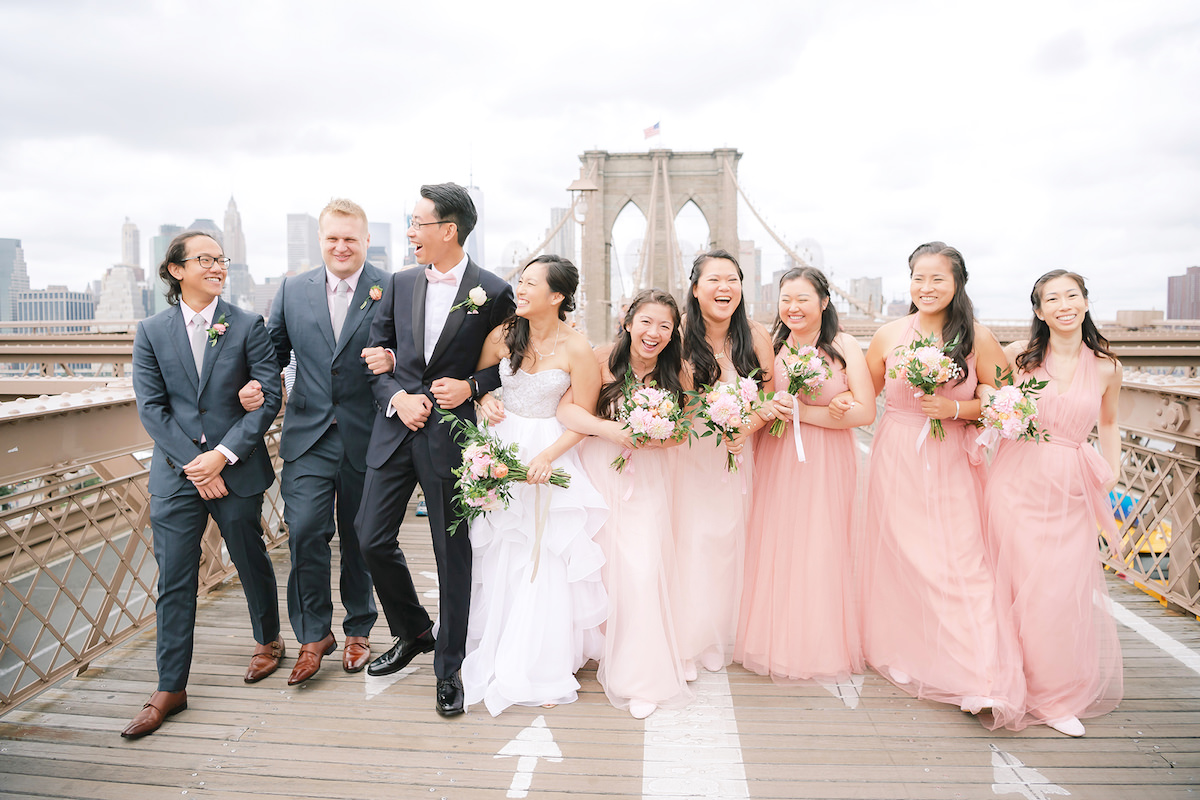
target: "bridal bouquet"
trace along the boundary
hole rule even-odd
[[[1049,440],[1049,434],[1041,429],[1038,420],[1037,395],[1047,385],[1048,381],[1039,381],[1034,377],[1030,377],[1018,385],[1014,385],[1012,370],[1005,373],[997,366],[997,389],[983,404],[978,425],[983,429],[976,442],[985,447],[991,447],[999,439],[1021,440],[1037,442]]]
[[[505,444],[488,430],[486,421],[476,424],[463,420],[448,412],[439,409],[443,422],[449,422],[465,435],[462,465],[455,469],[457,492],[455,498],[457,513],[449,529],[454,531],[459,521],[468,522],[490,511],[507,508],[511,495],[513,482],[525,482],[528,468],[517,459],[518,447],[517,443]],[[569,486],[570,476],[566,471],[557,468],[551,473],[550,484],[564,488]]]
[[[683,407],[677,402],[672,392],[657,387],[653,380],[647,385],[640,385],[635,382],[632,370],[628,370],[623,389],[624,398],[617,414],[617,420],[624,422],[635,444],[639,446],[649,441],[682,440],[689,434]],[[633,451],[626,448],[610,465],[619,472],[623,471]]]
[[[759,405],[770,398],[761,393],[756,382],[751,376],[739,379],[735,384],[717,384],[713,386],[703,386],[698,390],[687,393],[693,402],[698,404],[698,415],[707,429],[699,438],[716,434],[728,440],[741,432],[742,427],[750,423],[752,414]],[[727,472],[737,472],[742,460],[741,455],[727,454]]]
[[[816,395],[825,381],[832,377],[832,369],[815,346],[808,345],[797,348],[784,344],[781,356],[788,379],[787,392],[794,397],[802,392],[811,398]],[[786,422],[781,419],[775,419],[768,430],[771,436],[781,437],[786,429]]]
[[[887,371],[888,378],[902,378],[918,391],[914,396],[933,395],[939,387],[960,376],[963,370],[946,354],[958,344],[961,337],[957,336],[943,347],[938,347],[936,333],[926,337],[916,339],[900,353],[898,363]],[[929,421],[930,434],[934,439],[945,440],[945,431],[941,419],[933,419]]]

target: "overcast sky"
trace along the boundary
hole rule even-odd
[[[1119,308],[1165,308],[1167,278],[1200,260],[1200,3],[1111,0],[982,3],[870,2],[474,2],[94,2],[0,2],[0,237],[21,238],[33,287],[65,282],[79,289],[120,258],[120,231],[126,215],[140,226],[143,249],[160,224],[222,218],[231,193],[242,211],[251,271],[258,280],[283,272],[288,212],[316,213],[332,195],[355,198],[375,221],[391,221],[399,248],[403,216],[421,183],[473,179],[486,195],[486,250],[493,263],[510,241],[541,242],[551,206],[564,205],[583,150],[644,151],[649,144],[683,150],[738,147],[741,184],[768,220],[787,240],[815,239],[835,282],[882,274],[887,295],[907,293],[906,255],[920,242],[941,238],[965,252],[976,309],[985,318],[1027,318],[1031,282],[1046,269],[1069,267],[1089,277],[1097,317],[1111,319]],[[740,237],[763,242],[767,270],[780,266],[782,253],[743,207]],[[664,135],[647,143],[641,131],[657,121]]]

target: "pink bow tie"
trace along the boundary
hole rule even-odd
[[[443,283],[453,285],[457,285],[457,281],[454,275],[449,273],[442,273],[432,267],[427,267],[425,273],[428,283],[432,284]]]

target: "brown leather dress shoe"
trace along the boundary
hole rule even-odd
[[[186,691],[174,692],[155,691],[149,700],[126,728],[122,731],[121,736],[130,739],[140,738],[157,730],[167,716],[171,716],[187,708],[187,702]]]
[[[317,673],[320,667],[322,658],[335,650],[337,643],[334,634],[330,633],[318,642],[302,644],[293,669],[288,680],[288,685],[296,685],[307,680]]]
[[[278,668],[279,662],[285,653],[285,647],[282,638],[280,637],[268,644],[256,644],[255,650],[244,678],[245,683],[251,683],[259,681],[273,673]]]
[[[348,636],[345,642],[342,661],[344,670],[349,673],[356,673],[362,671],[370,660],[371,651],[368,637]]]

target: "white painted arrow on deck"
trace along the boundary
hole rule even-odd
[[[410,665],[395,673],[383,676],[371,676],[364,671],[365,681],[365,700],[370,700],[377,696],[397,681],[410,675],[417,671],[418,667]]]
[[[533,774],[540,758],[555,763],[563,761],[562,754],[545,722],[544,716],[538,716],[530,726],[519,732],[517,736],[503,747],[493,758],[501,758],[514,756],[518,758],[516,770],[506,796],[508,798],[526,798],[531,785]]]
[[[857,674],[850,676],[850,680],[833,682],[820,682],[821,686],[844,703],[847,708],[854,709],[858,707],[865,675]]]
[[[1036,770],[1025,766],[1022,762],[1010,754],[998,749],[994,744],[990,744],[994,772],[992,790],[996,795],[1011,794],[1018,794],[1029,800],[1048,800],[1048,795],[1062,795],[1069,796],[1070,792],[1059,786],[1051,783]]]

